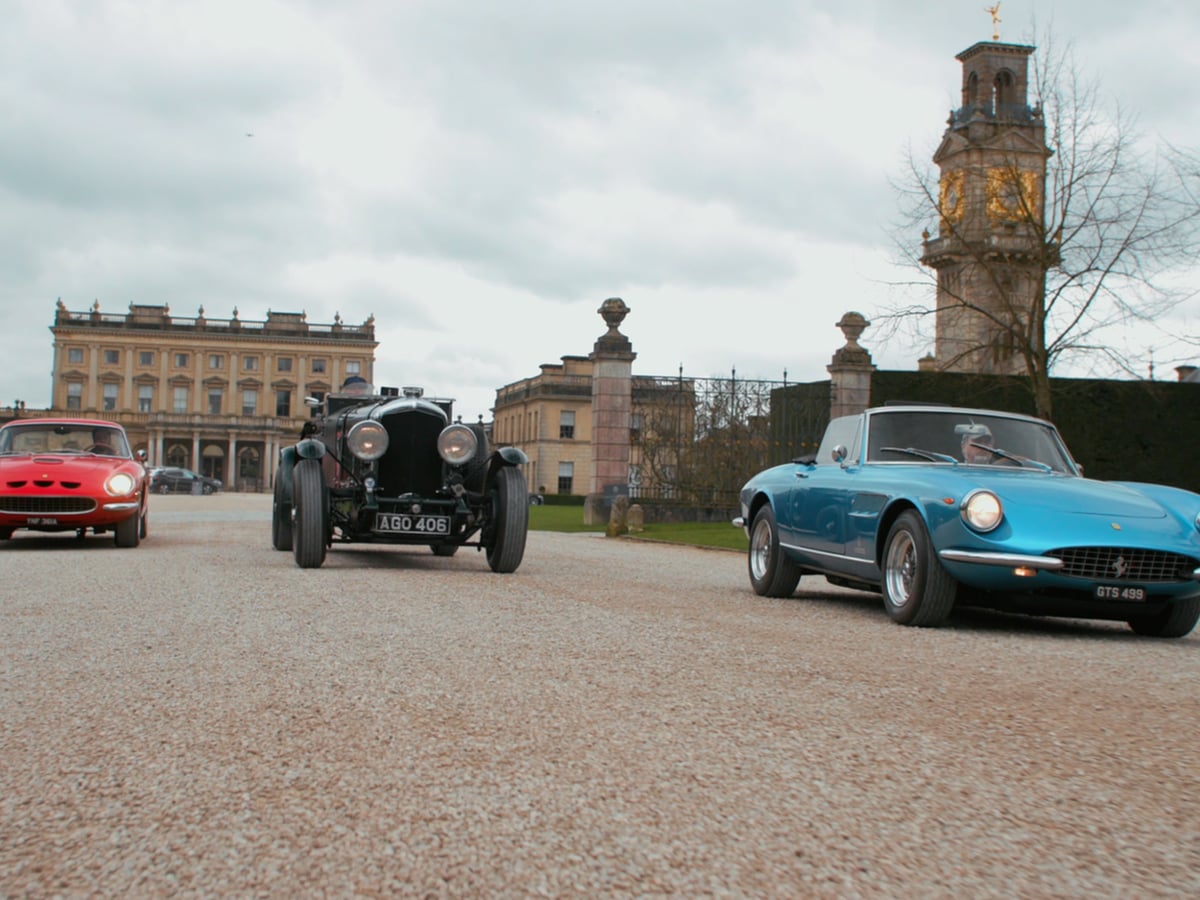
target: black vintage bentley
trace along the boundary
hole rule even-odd
[[[528,458],[514,446],[490,450],[483,426],[451,422],[451,401],[427,399],[419,388],[383,388],[378,394],[368,382],[349,383],[325,398],[318,414],[304,426],[299,442],[281,450],[274,488],[272,543],[277,551],[291,550],[300,568],[320,568],[334,542],[371,542],[429,546],[436,556],[453,556],[462,545],[484,550],[491,570],[511,574],[522,562],[528,527],[527,485],[521,466]]]

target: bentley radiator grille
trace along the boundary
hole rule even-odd
[[[1100,547],[1074,547],[1049,551],[1046,555],[1063,559],[1064,565],[1058,574],[1090,579],[1141,582],[1139,583],[1188,581],[1191,572],[1200,566],[1200,561],[1183,555],[1154,550]]]
[[[10,496],[0,496],[0,512],[11,514],[56,515],[85,514],[93,511],[96,507],[96,503],[93,499],[85,497]]]

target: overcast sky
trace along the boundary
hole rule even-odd
[[[174,315],[263,319],[269,310],[306,312],[310,322],[377,320],[377,383],[424,385],[430,394],[456,397],[463,418],[489,417],[496,389],[568,354],[586,355],[605,328],[596,311],[606,297],[621,296],[632,309],[621,330],[634,342],[636,374],[724,375],[818,381],[842,339],[834,324],[847,309],[873,315],[897,299],[894,284],[913,274],[895,267],[892,229],[907,155],[928,160],[958,99],[961,69],[954,54],[993,35],[985,0],[931,0],[917,4],[813,0],[342,0],[207,0],[203,2],[0,0],[0,339],[4,354],[0,403],[49,404],[54,302],[122,314],[133,303],[167,303]],[[1036,11],[1115,100],[1139,113],[1141,129],[1176,143],[1200,147],[1200,6],[1191,0],[1112,3],[1042,1]],[[910,369],[933,339],[874,344],[870,328],[861,340],[881,367]],[[1002,0],[1000,40],[1022,42],[1032,37],[1034,0]],[[1172,324],[1177,335],[1200,333],[1195,301]],[[1159,355],[1160,377],[1184,359]]]

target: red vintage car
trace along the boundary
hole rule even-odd
[[[45,532],[74,531],[81,539],[90,529],[97,534],[113,531],[117,547],[136,547],[147,531],[148,476],[140,460],[132,454],[123,427],[110,421],[83,419],[17,419],[0,427],[0,539],[9,540],[17,529]]]

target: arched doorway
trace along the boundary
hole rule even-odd
[[[237,487],[238,491],[257,492],[262,490],[261,475],[261,452],[256,446],[248,446],[238,450],[238,480]]]
[[[189,453],[188,449],[184,444],[176,443],[169,446],[165,455],[165,462],[167,466],[179,468],[188,468]]]
[[[227,486],[225,450],[221,445],[211,443],[204,446],[201,452],[201,474],[211,478],[217,479]]]

